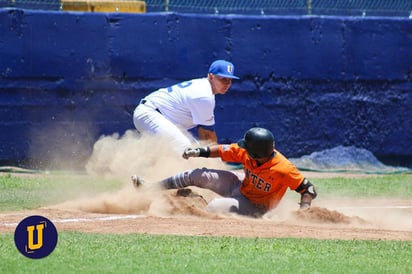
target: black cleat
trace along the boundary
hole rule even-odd
[[[188,196],[192,197],[194,194],[191,189],[187,188],[180,188],[182,189],[178,189],[176,193],[177,196],[188,197]]]

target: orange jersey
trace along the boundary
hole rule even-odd
[[[242,163],[245,175],[240,190],[242,194],[255,204],[262,205],[269,210],[275,208],[283,197],[287,189],[295,190],[300,185],[304,179],[304,177],[290,161],[278,151],[274,150],[275,156],[264,164],[258,167],[256,161],[250,158],[246,150],[235,144],[230,145],[219,145],[218,151],[222,160],[228,162],[235,162]]]

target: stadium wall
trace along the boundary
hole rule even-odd
[[[219,142],[237,141],[248,127],[261,126],[271,129],[275,135],[277,148],[289,157],[297,157],[340,145],[351,145],[369,150],[385,163],[412,167],[412,51],[412,20],[404,18],[363,17],[202,15],[169,13],[124,14],[0,9],[0,163],[17,163],[40,167],[50,164],[51,159],[63,155],[78,164],[90,155],[94,143],[101,135],[122,134],[129,129],[133,129],[132,111],[141,98],[155,89],[188,79],[206,76],[210,62],[216,59],[227,59],[233,62],[241,79],[234,82],[228,94],[217,96],[216,117]]]

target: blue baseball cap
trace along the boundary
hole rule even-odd
[[[231,63],[227,61],[223,60],[215,60],[211,65],[209,69],[209,73],[220,76],[226,78],[239,79],[239,77],[235,76],[234,73],[234,65]]]

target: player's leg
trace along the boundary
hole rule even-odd
[[[255,217],[260,217],[267,211],[262,207],[254,204],[248,199],[240,193],[240,188],[236,188],[233,192],[232,197],[222,198],[216,198],[210,201],[207,206],[207,210],[211,212],[218,213],[235,213],[248,216]]]
[[[195,186],[211,190],[225,198],[216,198],[209,202],[207,209],[212,212],[217,212],[221,213],[225,212],[229,213],[230,212],[255,217],[262,216],[266,211],[263,207],[253,204],[251,201],[241,194],[240,189],[241,181],[238,175],[232,171],[220,170],[203,168],[201,169],[195,169],[179,173],[160,182],[163,187],[167,189],[179,189],[191,186]]]
[[[194,186],[211,190],[222,196],[229,196],[233,195],[234,190],[240,186],[241,182],[238,176],[231,171],[221,170],[203,168],[201,169],[195,169],[183,172],[176,175],[170,177],[166,179],[161,182],[162,186],[168,189],[183,188],[189,186]]]
[[[259,217],[266,213],[267,209],[261,205],[257,205],[253,203],[240,192],[240,189],[236,189],[238,190],[235,190],[231,198],[233,198],[237,200],[239,204],[239,206],[236,211],[235,209],[234,212],[235,212],[242,215],[246,215],[254,217]]]
[[[135,126],[138,131],[142,133],[147,133],[155,135],[164,136],[166,140],[169,140],[171,145],[179,154],[183,152],[184,149],[190,147],[195,140],[191,137],[188,133],[186,134],[174,124],[168,120],[160,113],[154,109],[145,105],[140,105],[134,110],[133,121]]]

